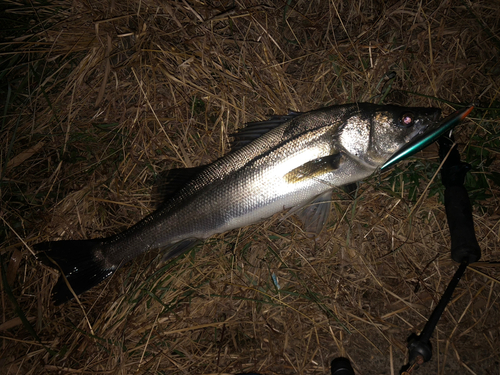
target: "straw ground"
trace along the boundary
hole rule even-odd
[[[305,236],[295,218],[274,217],[260,224],[216,236],[189,253],[166,264],[160,262],[161,252],[152,252],[128,264],[103,285],[62,306],[55,308],[49,297],[58,273],[36,262],[31,245],[48,239],[83,239],[109,235],[125,229],[153,210],[150,194],[156,175],[164,169],[204,165],[229,152],[230,134],[247,123],[291,110],[305,111],[328,105],[359,101],[441,107],[446,115],[459,104],[479,100],[479,108],[457,129],[456,136],[463,158],[474,166],[466,182],[473,201],[476,230],[482,250],[482,261],[469,267],[433,337],[434,357],[418,373],[498,374],[499,362],[499,188],[499,3],[488,1],[228,1],[85,1],[51,0],[44,2],[3,2],[1,81],[1,243],[2,269],[0,374],[75,373],[124,374],[130,373],[221,374],[256,371],[266,374],[327,374],[330,360],[338,356],[349,356],[358,374],[396,374],[405,360],[406,337],[422,328],[457,266],[449,258],[450,242],[442,200],[435,147],[396,168],[362,183],[354,198],[335,192],[331,219],[317,242]]]

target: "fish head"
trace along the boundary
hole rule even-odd
[[[429,107],[404,107],[392,105],[377,105],[366,103],[359,103],[356,110],[345,124],[340,136],[340,141],[345,150],[373,168],[377,168],[383,165],[392,155],[418,135],[423,133],[439,120],[441,109]]]

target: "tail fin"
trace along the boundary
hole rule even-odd
[[[97,239],[93,240],[75,240],[55,241],[45,242],[34,245],[38,258],[41,262],[62,272],[52,292],[52,297],[56,306],[72,299],[74,296],[67,284],[68,281],[75,294],[80,294],[97,285],[115,272],[117,267],[113,265],[106,265],[107,262],[96,251],[102,246],[102,239]]]

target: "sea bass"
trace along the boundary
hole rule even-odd
[[[208,166],[172,171],[164,202],[158,209],[130,228],[110,237],[86,240],[65,240],[40,243],[34,246],[40,261],[63,272],[53,290],[55,304],[60,304],[100,283],[129,261],[152,249],[167,248],[167,259],[178,255],[192,247],[197,242],[217,234],[258,222],[288,208],[305,222],[309,231],[320,231],[329,214],[331,195],[334,188],[360,181],[374,173],[396,152],[416,136],[431,128],[441,115],[438,108],[404,107],[363,103],[327,107],[304,113],[293,113],[283,116],[273,116],[268,121],[251,123],[234,136],[233,151]]]

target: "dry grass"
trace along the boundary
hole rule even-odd
[[[452,110],[449,102],[470,102],[478,98],[486,110],[476,111],[457,132],[462,152],[475,167],[470,181],[476,202],[474,216],[483,257],[467,271],[433,337],[434,358],[417,373],[498,374],[500,358],[498,185],[492,172],[500,172],[498,158],[499,95],[500,4],[488,1],[287,1],[87,1],[56,0],[45,3],[4,2],[7,29],[1,31],[1,101],[3,105],[1,139],[1,212],[2,270],[0,374],[69,373],[111,373],[218,374],[257,371],[267,374],[327,374],[330,360],[340,355],[350,357],[358,374],[396,374],[404,361],[407,336],[421,329],[457,267],[449,257],[450,242],[443,206],[437,198],[423,193],[436,169],[436,152],[427,152],[425,162],[415,162],[363,184],[355,200],[335,195],[335,215],[317,243],[305,237],[293,217],[281,222],[279,217],[211,239],[198,249],[168,264],[159,264],[157,254],[148,254],[125,267],[108,282],[83,295],[80,301],[54,307],[49,298],[57,273],[35,262],[30,245],[47,239],[79,239],[115,234],[151,212],[149,193],[157,171],[205,164],[228,152],[229,134],[247,122],[292,109],[303,111],[330,104],[362,101],[441,106],[446,114]]]

